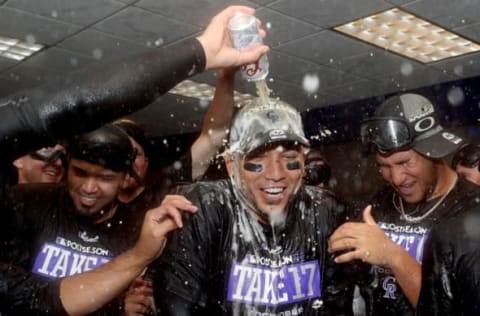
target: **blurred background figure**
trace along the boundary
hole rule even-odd
[[[65,172],[64,164],[66,152],[64,146],[57,144],[53,147],[46,147],[23,156],[13,161],[13,165],[16,170],[16,179],[15,183],[21,184],[26,183],[57,183],[62,180]]]
[[[327,163],[319,148],[313,148],[308,152],[305,164],[305,174],[304,178],[307,185],[311,185],[316,186],[322,188],[327,188],[331,177],[331,168]]]
[[[120,201],[125,202],[130,202],[143,192],[145,185],[145,180],[149,166],[150,154],[151,146],[144,129],[134,121],[127,119],[120,119],[112,123],[128,134],[132,145],[136,151],[136,158],[133,165],[133,171],[126,175],[125,183],[122,189],[122,192],[119,197]]]
[[[480,146],[475,144],[467,144],[460,148],[455,154],[452,159],[452,168],[455,169],[459,176],[463,177],[467,180],[477,185],[480,185]]]

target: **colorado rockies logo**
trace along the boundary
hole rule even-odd
[[[396,280],[394,277],[390,276],[389,276],[385,278],[383,282],[383,288],[385,291],[384,295],[382,296],[385,298],[392,299],[396,299],[395,293],[396,293],[397,286],[396,285]]]

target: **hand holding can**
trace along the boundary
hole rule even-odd
[[[243,13],[237,13],[229,20],[229,24],[228,26],[231,39],[233,46],[239,50],[243,49],[254,43],[263,43],[262,38],[260,35],[255,16]],[[268,74],[269,68],[269,63],[266,55],[262,55],[259,60],[255,63],[242,66],[242,77],[250,81],[255,81],[265,79]]]

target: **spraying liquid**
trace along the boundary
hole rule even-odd
[[[280,227],[285,225],[286,218],[286,214],[283,212],[281,212],[277,214],[270,214],[269,218],[272,231],[273,243],[270,250],[272,254],[276,254],[279,255],[282,251],[282,247],[278,244],[277,240],[276,227]]]
[[[257,94],[260,99],[260,103],[261,105],[265,105],[269,104],[269,99],[270,91],[268,87],[265,79],[261,79],[263,80],[259,80],[255,81],[257,92]]]

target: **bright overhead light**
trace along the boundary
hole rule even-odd
[[[190,80],[183,80],[168,92],[170,93],[192,98],[196,98],[202,100],[206,100],[210,101],[213,100],[215,89],[215,87],[211,85],[205,83],[201,83]],[[240,93],[234,90],[234,102],[237,104],[245,104],[256,98],[258,98],[249,94]]]
[[[36,44],[30,44],[26,42],[23,42],[17,39],[0,36],[0,56],[18,61],[20,61],[28,57],[44,48],[44,45]]]
[[[423,63],[433,62],[470,53],[475,52],[480,50],[480,45],[419,18],[409,13],[394,8],[365,18],[356,20],[340,26],[334,27],[335,30],[366,42],[394,52],[403,56],[411,58]]]

